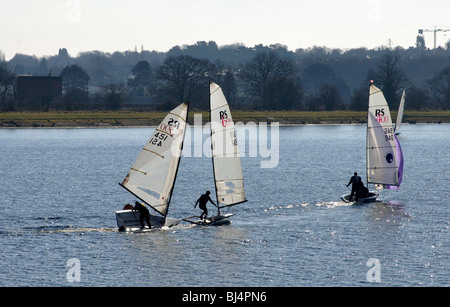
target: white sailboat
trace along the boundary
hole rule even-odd
[[[161,123],[155,130],[152,136],[142,150],[123,181],[120,185],[153,209],[158,215],[150,214],[150,222],[153,228],[159,228],[165,226],[169,227],[178,224],[180,220],[168,217],[168,210],[179,166],[186,128],[186,123],[188,112],[188,103],[183,103],[169,113]],[[140,228],[139,215],[139,211],[127,210],[116,211],[116,219],[119,230],[136,230]]]
[[[221,214],[220,209],[240,204],[246,202],[243,176],[235,126],[231,115],[230,108],[221,88],[216,84],[210,81],[210,111],[211,133],[212,160],[216,194],[216,198],[218,209],[217,215],[213,216],[205,221],[199,220],[193,220],[194,217],[185,219],[185,221],[196,224],[205,225],[219,225],[229,223],[229,218],[234,214]]]
[[[403,117],[404,108],[405,102],[405,90],[403,90],[403,91],[397,115],[396,123],[394,129],[395,127],[395,134],[397,135],[401,133],[397,131],[399,130]]]
[[[394,130],[388,105],[386,100],[381,90],[371,83],[370,90],[367,127],[366,150],[367,184],[375,184],[377,189],[396,187],[400,186],[403,166],[403,156]],[[371,191],[363,197],[358,197],[358,202],[374,202],[379,195],[377,191]],[[344,201],[348,202],[351,194],[346,194],[340,197]]]

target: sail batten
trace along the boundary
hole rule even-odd
[[[184,140],[188,107],[188,103],[183,103],[169,113],[155,130],[150,139],[141,151],[137,159],[132,166],[126,177],[120,185],[151,207],[163,216],[167,215],[171,197],[181,156],[182,146]]]
[[[229,106],[221,89],[217,84],[210,82],[210,106],[211,134],[213,169],[215,182],[216,194],[218,205],[221,208],[235,205],[246,201],[243,177],[235,127],[232,118]]]

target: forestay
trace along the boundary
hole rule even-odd
[[[404,108],[405,102],[405,89],[402,94],[401,100],[400,102],[398,111],[397,116],[395,127],[395,131],[398,131],[400,127],[403,117]]]
[[[398,167],[396,153],[395,134],[389,108],[383,93],[375,86],[371,84],[370,90],[367,130],[367,183],[398,186]]]
[[[210,109],[211,131],[212,156],[217,200],[219,207],[224,207],[238,204],[246,201],[245,196],[244,184],[240,158],[235,127],[231,116],[230,109],[222,90],[217,84],[210,82]]]
[[[152,136],[143,149],[124,180],[121,185],[137,197],[146,203],[162,215],[166,216],[167,214],[180,159],[186,127],[186,123],[188,108],[188,103],[183,103],[169,113],[155,130]]]

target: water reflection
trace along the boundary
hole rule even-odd
[[[392,200],[394,201],[382,202],[377,202],[372,206],[370,206],[370,221],[372,221],[376,224],[397,225],[402,226],[404,222],[409,220],[413,217],[406,212],[407,205],[403,203],[398,201]]]

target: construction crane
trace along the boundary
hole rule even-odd
[[[449,32],[450,30],[450,29],[440,28],[438,29],[436,25],[434,28],[435,29],[419,29],[418,31],[419,35],[422,35],[423,37],[423,32],[434,32],[434,49],[436,49],[436,40],[437,32]]]

